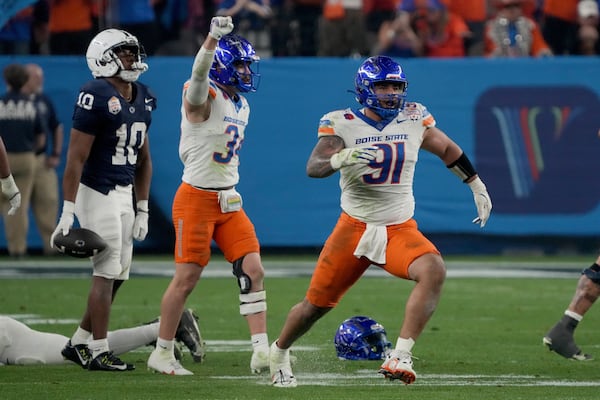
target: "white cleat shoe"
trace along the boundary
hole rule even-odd
[[[297,386],[297,381],[293,374],[290,363],[290,353],[289,349],[283,350],[278,348],[275,341],[271,346],[269,354],[269,362],[272,384],[274,387],[287,388]]]
[[[193,373],[183,367],[178,360],[176,360],[172,352],[161,350],[156,348],[151,354],[147,362],[148,369],[160,373],[170,375],[193,375]]]
[[[269,369],[269,349],[266,345],[264,349],[256,349],[253,353],[251,358],[250,367],[253,374],[259,374]]]
[[[388,353],[385,360],[381,366],[378,372],[384,375],[385,378],[392,380],[398,379],[406,384],[410,384],[414,382],[416,378],[416,374],[413,368],[412,355],[410,352],[404,351],[393,350]]]

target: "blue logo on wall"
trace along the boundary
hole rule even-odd
[[[597,178],[600,173],[600,101],[595,93],[583,86],[545,87],[498,87],[485,91],[477,101],[475,112],[475,153],[478,171],[488,188],[494,203],[494,213],[541,214],[554,214],[558,213],[577,214],[586,213],[597,206],[600,196],[600,185]]]

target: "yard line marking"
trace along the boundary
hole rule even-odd
[[[431,387],[454,386],[490,386],[517,387],[600,387],[600,381],[558,380],[541,376],[527,375],[506,375],[444,374],[423,374],[418,377],[416,382],[410,386],[427,386]],[[299,386],[329,386],[336,387],[341,386],[345,387],[352,386],[376,386],[391,385],[403,387],[403,383],[399,381],[387,381],[375,370],[359,370],[354,373],[295,373]],[[208,376],[212,379],[225,380],[256,380],[256,375],[238,376],[224,376]],[[257,385],[270,385],[271,383],[264,380],[257,380]]]

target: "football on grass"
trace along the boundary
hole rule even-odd
[[[93,256],[104,250],[107,246],[106,242],[97,234],[93,231],[85,228],[71,228],[65,237],[60,231],[54,238],[54,245],[58,251],[67,255],[78,258],[85,258]]]

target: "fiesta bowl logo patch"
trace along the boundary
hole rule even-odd
[[[596,184],[600,166],[600,102],[597,95],[588,88],[578,86],[546,87],[509,87],[493,88],[483,93],[477,101],[475,111],[475,154],[478,172],[487,185],[494,203],[494,213],[554,214],[558,213],[575,214],[585,213],[596,207],[600,199],[600,185]]]

